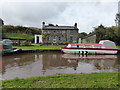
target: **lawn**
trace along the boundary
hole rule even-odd
[[[22,79],[16,78],[12,80],[9,80],[3,81],[3,88],[117,88],[119,87],[118,78],[118,73],[116,72],[101,72],[103,73],[98,73],[82,74],[56,74],[51,76],[47,76],[33,77],[25,79]]]
[[[67,45],[42,45],[40,46],[13,46],[13,48],[26,49],[38,49],[47,50],[45,49],[51,50],[55,50],[53,49],[58,50],[59,50],[61,46],[62,47]],[[120,46],[118,46],[117,47],[120,51]]]
[[[118,46],[117,47],[120,51],[120,46]]]
[[[60,50],[60,47],[66,46],[64,45],[42,45],[40,46],[13,46],[13,48],[26,49],[36,49],[49,50]]]

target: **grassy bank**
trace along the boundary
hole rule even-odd
[[[51,50],[55,50],[53,49],[58,50],[60,50],[60,47],[66,46],[64,45],[42,45],[40,46],[13,46],[13,48],[26,49],[38,49],[47,50],[45,49]]]
[[[56,49],[57,50],[61,49],[59,48],[67,45],[42,45],[40,46],[13,46],[13,48],[26,49],[39,49],[46,50],[47,49],[52,50]],[[120,46],[118,46],[117,47],[120,51]]]
[[[117,47],[120,51],[120,46],[118,46]]]
[[[112,73],[106,72],[102,72],[104,73],[99,73],[83,74],[58,74],[50,76],[49,76],[34,77],[25,79],[21,79],[15,78],[17,79],[11,80],[3,81],[3,88],[117,88],[119,87],[118,78],[118,73],[116,72],[110,72]]]
[[[27,40],[32,39],[34,38],[34,36],[25,34],[15,33],[4,33],[3,35],[3,39],[4,38],[17,39],[29,39]]]

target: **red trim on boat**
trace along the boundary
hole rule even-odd
[[[3,45],[0,45],[0,50],[3,50]]]
[[[101,44],[69,44],[72,45],[103,45]]]
[[[103,50],[114,51],[118,51],[118,49],[113,49],[101,48],[73,48],[61,47],[61,49],[66,49],[79,50]]]

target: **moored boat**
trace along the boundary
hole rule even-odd
[[[61,47],[61,50],[65,53],[72,53],[87,54],[117,54],[118,49],[116,49],[116,47],[115,43],[109,40],[102,40],[97,44],[67,44],[69,45],[65,47]]]
[[[12,53],[20,50],[18,49],[16,49],[12,48],[12,41],[8,39],[3,39],[5,40],[0,41],[0,54],[1,52],[4,56],[4,54]]]

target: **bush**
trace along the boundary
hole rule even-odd
[[[31,41],[25,41],[20,45],[24,46],[28,46],[32,44]]]
[[[56,43],[60,45],[66,45],[70,42],[61,41],[57,41]]]

